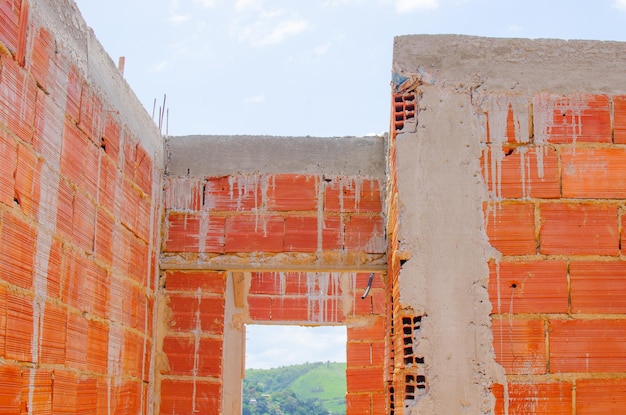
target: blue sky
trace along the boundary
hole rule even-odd
[[[326,136],[363,135],[387,131],[389,122],[389,85],[394,35],[425,33],[447,33],[502,37],[626,40],[626,0],[298,0],[106,0],[77,0],[79,9],[115,62],[121,56],[126,56],[125,77],[150,114],[156,97],[159,104],[166,93],[170,135],[203,134],[253,134]]]
[[[155,98],[159,106],[165,93],[169,110],[168,129],[170,135],[205,134],[252,134],[312,136],[360,136],[388,131],[390,108],[390,80],[394,36],[406,34],[462,34],[497,37],[584,39],[626,41],[626,0],[242,0],[77,0],[78,7],[115,63],[125,55],[125,77],[150,114]],[[345,361],[345,328],[320,328],[313,332],[298,328],[291,332],[280,326],[267,327],[249,326],[247,355],[248,367],[273,367],[305,361]]]

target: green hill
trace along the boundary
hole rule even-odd
[[[346,411],[345,395],[346,391],[346,363],[341,363],[309,363],[264,370],[258,369],[248,369],[243,384],[243,415],[272,415],[276,414],[291,415],[326,415],[330,412],[334,415],[344,415]]]

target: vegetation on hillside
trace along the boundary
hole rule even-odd
[[[247,369],[243,385],[243,415],[345,415],[345,396],[346,390],[345,363],[309,363],[264,370],[260,369]]]

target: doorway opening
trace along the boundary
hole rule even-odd
[[[296,415],[300,414],[327,415],[344,415],[346,411],[346,356],[347,330],[345,326],[250,325],[246,325],[245,377],[243,381],[242,415],[272,414]]]

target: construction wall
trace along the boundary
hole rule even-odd
[[[111,61],[86,26],[72,1],[24,0],[0,0],[0,358],[0,412],[8,414],[55,413],[109,413],[130,414],[145,413],[148,406],[152,333],[152,293],[156,281],[163,155],[161,136]]]
[[[626,198],[626,184],[624,180],[626,108],[625,44],[573,41],[488,39],[457,36],[407,36],[396,38],[394,53],[393,131],[390,148],[390,187],[397,189],[397,199],[390,199],[390,230],[398,236],[390,239],[390,279],[394,284],[394,311],[423,315],[414,351],[424,360],[424,395],[404,401],[405,407],[395,413],[428,414],[432,413],[563,414],[619,413],[626,405],[626,314],[624,293],[626,264],[622,256],[623,211]],[[397,390],[413,367],[396,364],[394,382]]]
[[[385,382],[386,364],[385,353],[388,298],[385,279],[386,247],[382,205],[384,198],[384,137],[357,138],[233,137],[196,136],[169,138],[167,148],[168,159],[165,183],[165,221],[163,227],[162,275],[159,294],[158,362],[161,414],[202,412],[231,414],[240,413],[245,333],[245,324],[347,325],[347,407],[350,414],[384,414],[386,402]],[[368,295],[362,299],[371,278],[372,284]]]

